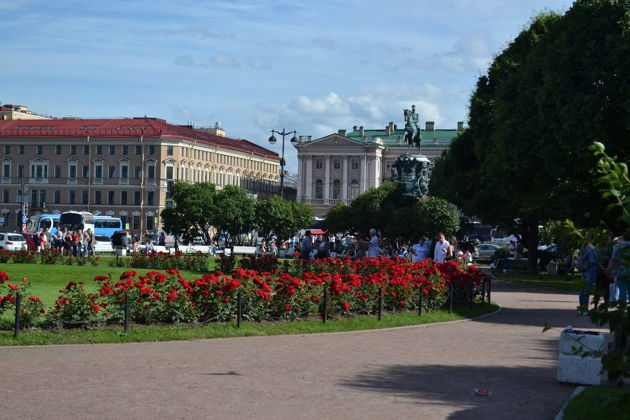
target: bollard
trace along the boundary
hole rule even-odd
[[[124,307],[124,331],[126,334],[129,330],[129,298],[128,294],[125,294]]]
[[[328,302],[328,291],[326,286],[324,290],[323,303],[323,313],[322,315],[323,323],[326,324],[328,319],[328,308],[327,310]]]
[[[484,278],[484,280],[482,283],[482,288],[481,297],[482,305],[485,306],[485,301],[486,285],[486,281]]]
[[[241,294],[240,290],[237,294],[237,328],[239,328],[241,327],[242,315],[242,305]]]
[[[449,306],[448,313],[450,314],[452,313],[453,303],[453,289],[452,280],[450,280],[449,285]]]
[[[382,317],[382,289],[383,288],[379,287],[379,292],[377,304],[377,311],[378,321],[381,321]]]
[[[473,307],[474,297],[474,287],[472,281],[469,286],[469,291],[470,299],[469,304],[469,308],[472,312]]]
[[[20,333],[20,329],[21,307],[21,297],[22,297],[20,293],[16,293],[16,299],[15,306],[16,304],[15,312],[15,316],[14,337],[18,338]]]
[[[418,308],[418,315],[421,316],[422,316],[423,295],[423,293],[422,286],[420,286],[419,289]]]
[[[491,280],[489,281],[488,282],[487,299],[488,303],[491,304]]]

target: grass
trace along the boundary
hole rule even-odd
[[[541,273],[538,275],[515,273],[498,273],[496,276],[500,279],[509,282],[523,285],[532,286],[550,289],[557,289],[577,292],[583,288],[585,283],[579,274],[569,274],[556,276],[552,276],[546,273]]]
[[[626,388],[615,388],[591,387],[586,389],[576,397],[570,400],[565,409],[563,419],[568,420],[588,419],[591,420],[630,419],[630,389]]]
[[[155,327],[133,326],[126,335],[120,326],[116,329],[82,330],[24,331],[16,340],[10,332],[0,332],[0,346],[23,345],[81,344],[189,340],[233,337],[302,334],[368,330],[451,321],[472,318],[495,311],[499,308],[496,304],[484,305],[476,304],[471,311],[467,305],[455,308],[451,315],[444,309],[420,316],[416,313],[384,314],[381,322],[374,316],[359,316],[345,319],[331,320],[325,324],[319,320],[264,322],[243,322],[240,329],[236,327],[236,322],[214,324],[205,326],[181,326]]]

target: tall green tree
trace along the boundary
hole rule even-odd
[[[256,199],[249,196],[246,190],[236,186],[228,185],[216,193],[211,221],[211,224],[219,231],[225,231],[236,237],[239,235],[251,232],[256,226]]]
[[[216,190],[213,184],[205,183],[191,184],[183,182],[176,182],[173,187],[172,195],[175,205],[171,208],[167,208],[162,211],[161,215],[164,226],[164,230],[182,237],[185,241],[190,241],[201,234],[208,245],[212,241],[208,229],[212,222],[212,218],[214,214],[214,208],[216,196]]]
[[[586,150],[591,141],[598,139],[626,162],[630,156],[627,139],[630,123],[630,100],[627,71],[630,66],[630,38],[629,0],[577,0],[564,16],[552,13],[538,15],[492,63],[487,74],[480,77],[470,102],[469,129],[454,141],[450,150],[437,161],[430,191],[458,205],[465,213],[479,216],[486,222],[508,225],[518,224],[530,254],[530,271],[536,271],[536,250],[538,242],[538,225],[548,220],[560,220],[569,217],[583,224],[599,223],[606,204],[599,195],[590,169],[594,164],[594,157]]]
[[[285,200],[278,196],[274,196],[269,199],[258,201],[256,207],[256,214],[257,224],[259,228],[266,232],[275,234],[280,241],[284,241],[293,237],[302,228],[306,228],[312,226],[312,211],[310,207],[304,204]]]

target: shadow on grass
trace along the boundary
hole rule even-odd
[[[574,387],[557,383],[555,377],[556,372],[555,367],[545,368],[526,367],[464,366],[452,365],[389,365],[372,368],[354,377],[345,379],[340,382],[341,387],[411,399],[422,406],[423,411],[418,418],[426,417],[431,405],[456,407],[458,411],[448,417],[452,419],[490,418],[494,419],[535,418],[552,418],[560,408],[571,393]],[[486,389],[492,391],[492,396],[486,397],[473,395],[473,389]]]

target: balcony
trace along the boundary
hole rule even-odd
[[[78,184],[77,183],[77,178],[68,178],[67,180],[67,184],[74,185]]]
[[[352,200],[350,199],[308,199],[304,198],[302,201],[306,204],[318,206],[333,206],[339,203],[344,203],[348,205],[352,204]]]
[[[93,178],[92,180],[92,184],[97,185],[102,185],[103,183],[103,178]]]
[[[128,185],[129,183],[129,179],[127,178],[122,178],[119,180],[119,184],[122,185]]]

